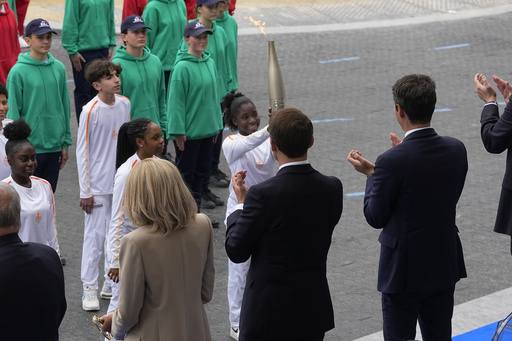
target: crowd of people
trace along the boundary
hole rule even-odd
[[[327,278],[326,262],[332,236],[343,209],[343,188],[340,179],[317,172],[308,161],[308,151],[314,142],[312,121],[297,108],[285,108],[269,113],[269,125],[260,129],[260,117],[254,103],[238,90],[237,61],[237,25],[232,16],[235,0],[173,0],[125,1],[120,37],[124,45],[116,47],[112,1],[67,0],[61,40],[73,69],[75,110],[79,128],[75,143],[81,208],[84,212],[84,234],[81,269],[83,289],[82,308],[87,311],[100,310],[99,297],[111,300],[107,314],[100,318],[102,331],[118,340],[134,338],[153,340],[212,340],[204,305],[212,299],[214,280],[213,229],[220,225],[199,211],[225,205],[209,186],[228,187],[225,249],[229,258],[228,299],[231,338],[244,341],[277,340],[320,341],[334,325],[334,314]],[[403,140],[391,133],[391,149],[379,156],[374,164],[364,158],[359,150],[352,150],[346,158],[357,171],[367,176],[363,214],[372,227],[382,229],[378,284],[382,299],[385,341],[414,340],[418,320],[424,341],[450,341],[455,284],[467,275],[456,221],[456,206],[464,186],[468,165],[465,145],[456,139],[437,135],[430,123],[437,99],[435,82],[427,75],[402,76],[392,87],[396,119],[406,135]],[[24,317],[42,324],[35,338],[57,340],[59,326],[66,309],[62,266],[66,260],[60,257],[54,199],[59,174],[69,158],[71,109],[64,65],[50,54],[53,35],[57,34],[44,19],[32,20],[20,31],[11,3],[0,0],[0,23],[7,42],[0,61],[0,181],[0,260],[2,276],[17,276],[20,267],[30,264],[30,270],[47,276],[37,292],[26,287],[29,281],[18,289],[7,283],[0,283],[1,303],[19,305],[3,296],[20,290],[31,291],[18,315],[0,314],[0,326],[19,325]],[[484,75],[476,74],[474,81],[478,95],[485,103],[481,120],[483,145],[490,153],[500,153],[511,148],[512,85],[498,77],[492,77],[508,106],[500,117],[495,92]],[[512,236],[512,223],[508,209],[511,197],[510,166],[508,161],[494,231]],[[52,304],[42,310],[30,308],[42,292],[52,297]],[[226,158],[232,177],[225,176],[218,168],[221,151]],[[234,132],[223,140],[225,126]],[[170,157],[169,143],[174,146],[175,158]],[[31,50],[21,54],[22,42]]]

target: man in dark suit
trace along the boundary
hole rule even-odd
[[[364,204],[364,215],[371,226],[382,230],[379,239],[381,246],[378,280],[378,289],[382,294],[383,323],[384,339],[388,341],[402,341],[415,339],[417,319],[418,319],[424,341],[451,341],[451,320],[453,312],[455,282],[466,276],[461,243],[456,225],[456,206],[463,188],[468,167],[466,150],[462,142],[453,138],[440,136],[429,126],[436,102],[435,82],[429,77],[424,75],[408,75],[398,80],[393,87],[396,119],[406,134],[402,142],[395,134],[391,135],[393,147],[378,157],[374,165],[362,157],[360,151],[351,151],[347,159],[357,170],[367,176]]]
[[[503,113],[500,118],[498,107],[496,100],[496,92],[491,86],[485,76],[481,74],[477,74],[474,79],[478,96],[485,102],[481,117],[481,134],[482,140],[487,151],[491,153],[498,154],[507,150],[507,159],[506,166],[498,208],[494,231],[500,233],[512,236],[512,195],[512,103],[510,100],[512,93],[512,85],[496,76],[493,76],[493,79],[504,98],[507,105]],[[511,243],[511,254],[512,252],[512,241]]]
[[[58,255],[54,249],[46,245],[35,243],[23,243],[17,235],[21,226],[20,211],[20,197],[13,187],[0,181],[0,279],[0,340],[5,341],[45,340],[52,341],[59,339],[58,329],[66,310],[63,269]]]
[[[307,151],[313,144],[313,126],[308,117],[296,108],[285,108],[272,115],[269,126],[271,149],[280,166],[276,176],[247,190],[243,182],[246,171],[237,172],[233,177],[233,186],[240,205],[228,218],[225,246],[229,258],[235,263],[241,263],[252,257],[242,304],[240,324],[240,341],[277,340],[293,340],[314,341],[323,340],[325,332],[334,328],[333,309],[326,274],[326,261],[333,231],[340,218],[342,210],[342,184],[337,178],[323,175],[314,169],[307,161]]]

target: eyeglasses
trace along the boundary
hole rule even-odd
[[[113,339],[112,338],[112,334],[111,333],[102,331],[102,324],[99,317],[95,316],[93,316],[92,321],[102,335],[109,340]]]

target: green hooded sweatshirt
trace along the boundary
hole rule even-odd
[[[183,53],[178,55],[176,63],[174,67],[169,85],[169,93],[167,110],[168,118],[168,139],[173,139],[177,135],[186,135],[187,140],[194,140],[214,136],[223,128],[222,114],[218,100],[217,84],[216,80],[217,74],[215,63],[211,58],[208,52],[203,52],[203,60],[187,53]]]
[[[228,49],[228,38],[223,28],[221,27],[214,21],[212,27],[213,35],[208,35],[208,44],[206,50],[214,61],[217,68],[218,80],[218,100],[219,106],[225,95],[233,90],[232,77],[230,68],[230,64],[228,61],[229,54],[227,53]],[[181,47],[177,57],[183,53],[188,53],[188,46],[183,38],[182,40]],[[188,22],[195,21],[192,20]]]
[[[37,154],[59,152],[63,149],[67,149],[72,143],[70,127],[70,102],[64,65],[48,53],[48,61],[39,61],[29,56],[29,53],[23,53],[18,56],[18,60],[9,73],[6,84],[9,94],[8,100],[9,110],[6,118],[14,120],[22,118],[29,124],[32,130],[29,140],[34,145]]]
[[[105,48],[114,49],[116,45],[115,40],[114,5],[114,0],[65,0],[65,11],[62,32],[62,45],[67,51],[70,56],[76,56],[80,51],[91,50],[97,50]]]
[[[179,47],[183,36],[184,28],[187,23],[187,15],[185,3],[181,0],[149,0],[147,5],[144,10],[142,17],[146,25],[152,28],[147,30],[147,44],[146,46],[150,48],[151,52],[159,58],[165,71],[170,71],[174,65]]]
[[[217,22],[218,26],[223,28],[227,36],[228,41],[227,60],[230,65],[230,69],[232,77],[231,91],[237,91],[239,86],[238,83],[237,63],[238,55],[238,25],[235,19],[230,15],[228,11],[225,11],[222,18],[217,18],[215,22]]]
[[[138,58],[128,53],[125,46],[121,46],[117,48],[112,63],[121,64],[123,70],[120,74],[121,86],[120,94],[127,97],[131,103],[131,120],[142,117],[150,119],[159,125],[165,135],[167,124],[167,119],[165,105],[165,80],[163,67],[158,57],[152,54],[150,50],[145,46],[142,58]]]

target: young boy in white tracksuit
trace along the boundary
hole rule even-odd
[[[122,124],[130,120],[130,101],[125,97],[116,94],[120,91],[120,75],[122,68],[105,59],[100,59],[92,62],[86,69],[86,78],[99,93],[84,107],[81,115],[77,139],[77,147],[76,154],[80,188],[80,206],[85,211],[84,226],[84,238],[81,271],[81,277],[84,291],[82,301],[83,309],[88,311],[99,310],[99,302],[97,296],[99,271],[98,266],[104,247],[108,226],[110,222],[118,131]],[[107,260],[105,260],[104,272],[105,278],[101,294],[102,298],[111,298],[111,284],[106,275],[108,268]]]

